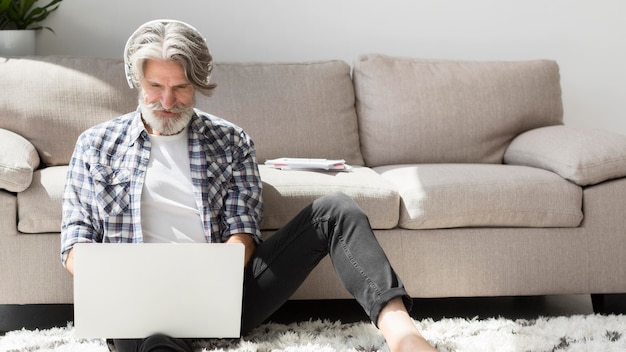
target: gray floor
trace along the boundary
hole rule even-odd
[[[416,319],[432,318],[436,320],[453,317],[464,318],[477,318],[502,317],[513,319],[532,319],[541,316],[566,316],[593,313],[592,303],[589,295],[560,295],[558,296],[501,297],[453,298],[415,299],[412,316]],[[269,320],[280,323],[287,323],[317,319],[339,320],[343,322],[369,321],[368,317],[354,300],[332,300],[328,301],[290,301],[272,316]],[[38,328],[42,329],[57,326],[64,326],[73,319],[73,307],[69,305],[33,305],[29,306],[9,305],[0,305],[0,333],[23,328],[32,329]],[[626,295],[608,295],[605,300],[606,313],[626,314]]]

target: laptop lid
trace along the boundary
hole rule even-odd
[[[244,246],[240,244],[106,244],[97,243],[93,244],[77,244],[74,248],[74,315],[75,335],[80,338],[144,338],[157,333],[179,338],[225,338],[240,337],[240,332],[244,263]]]

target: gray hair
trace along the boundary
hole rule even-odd
[[[198,91],[207,96],[211,95],[217,84],[210,83],[210,78],[213,67],[212,57],[205,40],[196,29],[182,22],[165,20],[149,22],[142,26],[132,35],[127,44],[125,59],[131,74],[129,78],[137,88],[143,76],[143,67],[146,60],[162,60],[173,61],[181,64],[187,79]]]

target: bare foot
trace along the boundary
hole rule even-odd
[[[381,312],[378,319],[378,326],[386,340],[391,352],[396,352],[437,351],[421,334],[415,326],[404,305],[401,298],[395,298],[386,305]]]
[[[422,336],[409,335],[399,341],[393,346],[388,343],[391,352],[402,352],[409,351],[413,352],[418,351],[427,351],[431,352],[434,351],[438,351]]]

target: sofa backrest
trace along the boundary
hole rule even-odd
[[[212,98],[197,95],[197,107],[241,126],[251,135],[256,144],[259,162],[280,157],[341,158],[354,165],[363,165],[363,160],[360,151],[354,93],[349,65],[341,61],[317,62],[289,64],[216,64],[212,79],[218,86]],[[82,131],[96,124],[137,109],[138,92],[129,88],[125,80],[122,60],[88,57],[50,57],[0,58],[0,127],[17,133],[28,139],[37,149],[44,166],[68,164],[77,138]]]
[[[1,91],[0,96],[0,127],[18,133],[30,141],[38,151],[42,164],[46,166],[67,164],[73,151],[74,145],[80,133],[89,127],[135,109],[137,105],[137,93],[129,89],[124,77],[123,63],[119,60],[99,58],[47,56],[49,57],[0,58]]]
[[[226,119],[240,126],[250,134],[256,145],[258,162],[262,163],[268,159],[283,157],[294,157],[344,159],[351,165],[364,165],[360,150],[353,84],[350,73],[350,65],[342,61],[325,61],[319,62],[285,63],[216,63],[211,81],[217,84],[217,88],[211,98],[198,97],[197,105],[200,109]]]
[[[516,135],[534,128],[562,124],[563,118],[559,70],[556,62],[545,60],[518,62],[471,62],[423,60],[376,55],[362,55],[355,60],[353,74],[362,153],[367,166],[424,163],[501,163],[505,149]]]

